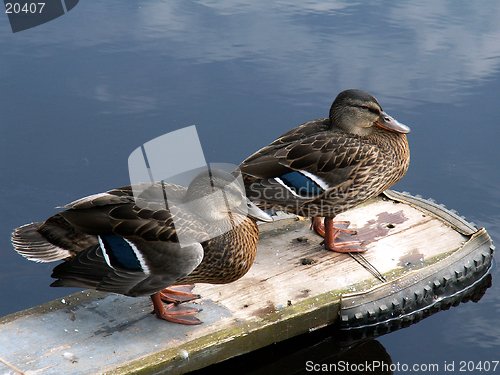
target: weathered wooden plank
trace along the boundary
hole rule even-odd
[[[492,247],[485,231],[482,242],[472,238],[467,231],[474,232],[466,221],[454,224],[453,217],[443,220],[438,219],[440,207],[436,212],[418,206],[435,207],[414,199],[409,204],[378,198],[369,203],[340,215],[337,220],[351,220],[351,227],[359,232],[354,238],[362,239],[367,250],[364,257],[382,273],[387,281],[383,283],[349,255],[325,251],[320,244],[321,238],[309,229],[310,221],[292,218],[262,225],[257,258],[249,273],[237,282],[227,285],[197,285],[194,291],[204,297],[193,304],[204,309],[198,316],[204,323],[199,326],[184,326],[158,320],[149,313],[151,309],[148,298],[136,298],[86,291],[0,319],[0,346],[3,358],[22,370],[39,370],[45,374],[140,373],[150,374],[181,373],[199,368],[332,323],[339,318],[342,296],[351,296],[379,288],[389,288],[400,284],[407,274],[416,284],[418,271],[432,267],[439,269],[439,262],[465,248],[470,253],[480,246]],[[351,312],[344,310],[342,318],[349,319]],[[483,264],[488,266],[489,257]]]

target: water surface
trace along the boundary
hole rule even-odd
[[[85,0],[64,16],[38,27],[12,34],[6,15],[0,25],[0,121],[1,193],[3,197],[0,212],[0,317],[69,294],[77,289],[49,288],[52,265],[28,262],[15,253],[10,244],[11,229],[29,222],[42,220],[56,212],[54,208],[80,197],[128,184],[127,155],[148,140],[186,126],[196,124],[207,161],[237,163],[290,128],[309,120],[326,116],[337,93],[347,88],[360,88],[374,94],[387,112],[410,127],[411,166],[408,173],[394,188],[436,199],[488,230],[495,243],[500,243],[499,105],[500,101],[500,2],[475,3],[439,1],[373,1],[370,5],[341,1],[284,1],[273,3],[262,1],[136,1],[130,2]],[[497,285],[498,269],[493,270],[493,285],[478,304],[470,303],[436,314],[415,325],[378,339],[394,362],[413,364],[497,360],[500,347],[500,291]]]

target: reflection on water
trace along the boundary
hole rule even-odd
[[[10,232],[17,226],[51,216],[54,207],[87,195],[127,184],[127,155],[146,141],[180,128],[196,124],[208,162],[237,163],[287,130],[306,121],[326,116],[333,99],[343,88],[361,88],[375,95],[389,112],[413,129],[409,137],[412,159],[409,172],[395,188],[437,199],[488,230],[494,242],[500,242],[499,148],[500,46],[500,2],[398,1],[351,2],[345,1],[229,1],[141,0],[132,2],[85,0],[66,15],[39,27],[13,34],[6,19],[0,25],[0,111],[2,115],[0,129],[0,189],[3,198],[0,207],[0,316],[63,296],[70,291],[49,288],[51,266],[31,264],[15,254],[10,243]],[[497,328],[500,311],[499,288],[495,283],[478,305],[467,304],[436,315],[416,325],[378,339],[395,361],[418,362],[422,355],[439,360],[492,359],[499,347]]]
[[[251,63],[257,76],[272,81],[284,96],[300,92],[299,101],[304,104],[304,91],[312,94],[310,100],[322,98],[326,104],[342,88],[359,87],[374,93],[381,102],[391,102],[400,106],[413,106],[418,102],[434,102],[455,103],[458,96],[465,94],[464,87],[487,79],[500,68],[500,2],[488,2],[480,5],[466,2],[454,3],[446,1],[396,2],[388,8],[380,3],[320,2],[285,1],[280,3],[237,1],[202,1],[190,2],[178,0],[168,2],[146,1],[133,5],[115,1],[101,3],[89,0],[75,9],[79,14],[70,14],[33,31],[15,35],[15,45],[11,45],[8,38],[3,38],[2,72],[9,72],[11,55],[41,58],[58,54],[55,45],[77,55],[83,50],[93,49],[102,55],[98,61],[87,61],[94,74],[75,75],[63,84],[65,88],[101,102],[111,104],[122,113],[147,112],[162,105],[160,98],[142,87],[141,82],[148,77],[146,67],[149,61],[160,76],[168,75],[172,68],[182,74],[183,63],[200,64],[231,61],[241,64]],[[199,83],[185,76],[175,89],[182,91],[199,90]],[[74,22],[81,17],[87,22]],[[133,55],[131,60],[121,57]],[[51,34],[47,39],[47,28]]]

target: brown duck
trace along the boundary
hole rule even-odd
[[[199,320],[192,315],[200,310],[178,306],[174,303],[197,298],[190,290],[176,285],[188,283],[208,283],[221,284],[235,281],[247,273],[255,258],[259,231],[255,220],[270,221],[270,217],[246,199],[243,188],[231,174],[217,170],[201,172],[190,184],[188,188],[173,185],[153,183],[135,200],[131,186],[121,188],[83,198],[65,206],[66,210],[54,215],[44,222],[27,224],[14,231],[12,240],[15,250],[28,259],[40,262],[65,261],[54,268],[52,277],[57,279],[50,286],[82,287],[131,296],[151,295],[155,312],[158,318],[185,324],[200,324]],[[188,245],[182,247],[179,241],[181,230],[193,239]],[[215,237],[209,235],[224,226],[229,230]],[[164,195],[180,203],[165,206]],[[215,199],[215,192],[224,192],[225,200]],[[165,306],[161,301],[170,302]]]
[[[269,211],[280,210],[313,218],[312,226],[317,232],[325,237],[325,249],[341,252],[365,251],[360,245],[360,241],[334,242],[340,231],[354,233],[344,228],[350,223],[332,221],[335,216],[378,195],[399,181],[408,170],[410,158],[409,148],[406,135],[411,130],[385,113],[376,99],[368,93],[361,90],[351,89],[340,93],[331,106],[329,117],[311,121],[292,129],[267,146],[247,158],[239,167],[243,174],[248,197],[261,208]],[[325,217],[324,225],[319,217]]]

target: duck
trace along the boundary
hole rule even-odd
[[[201,324],[200,320],[194,316],[200,310],[183,306],[179,303],[201,297],[192,293],[193,283],[225,284],[235,281],[247,273],[255,259],[259,232],[257,221],[272,221],[269,215],[258,208],[246,198],[243,184],[232,174],[216,169],[206,169],[197,175],[187,187],[160,182],[127,186],[82,198],[64,206],[62,210],[45,221],[27,224],[15,229],[12,235],[12,242],[15,250],[27,259],[38,262],[64,261],[54,268],[51,276],[56,279],[50,286],[57,287],[82,287],[134,297],[150,295],[157,318],[180,324]]]
[[[410,153],[407,137],[411,129],[387,114],[374,96],[360,89],[349,89],[339,93],[331,106],[328,118],[322,118],[307,122],[287,132],[243,161],[238,168],[243,176],[247,197],[265,211],[283,211],[312,218],[311,228],[324,237],[325,249],[342,253],[367,251],[361,245],[362,241],[336,241],[340,232],[355,234],[353,230],[348,229],[349,221],[334,221],[335,216],[375,197],[399,181],[409,169]]]

